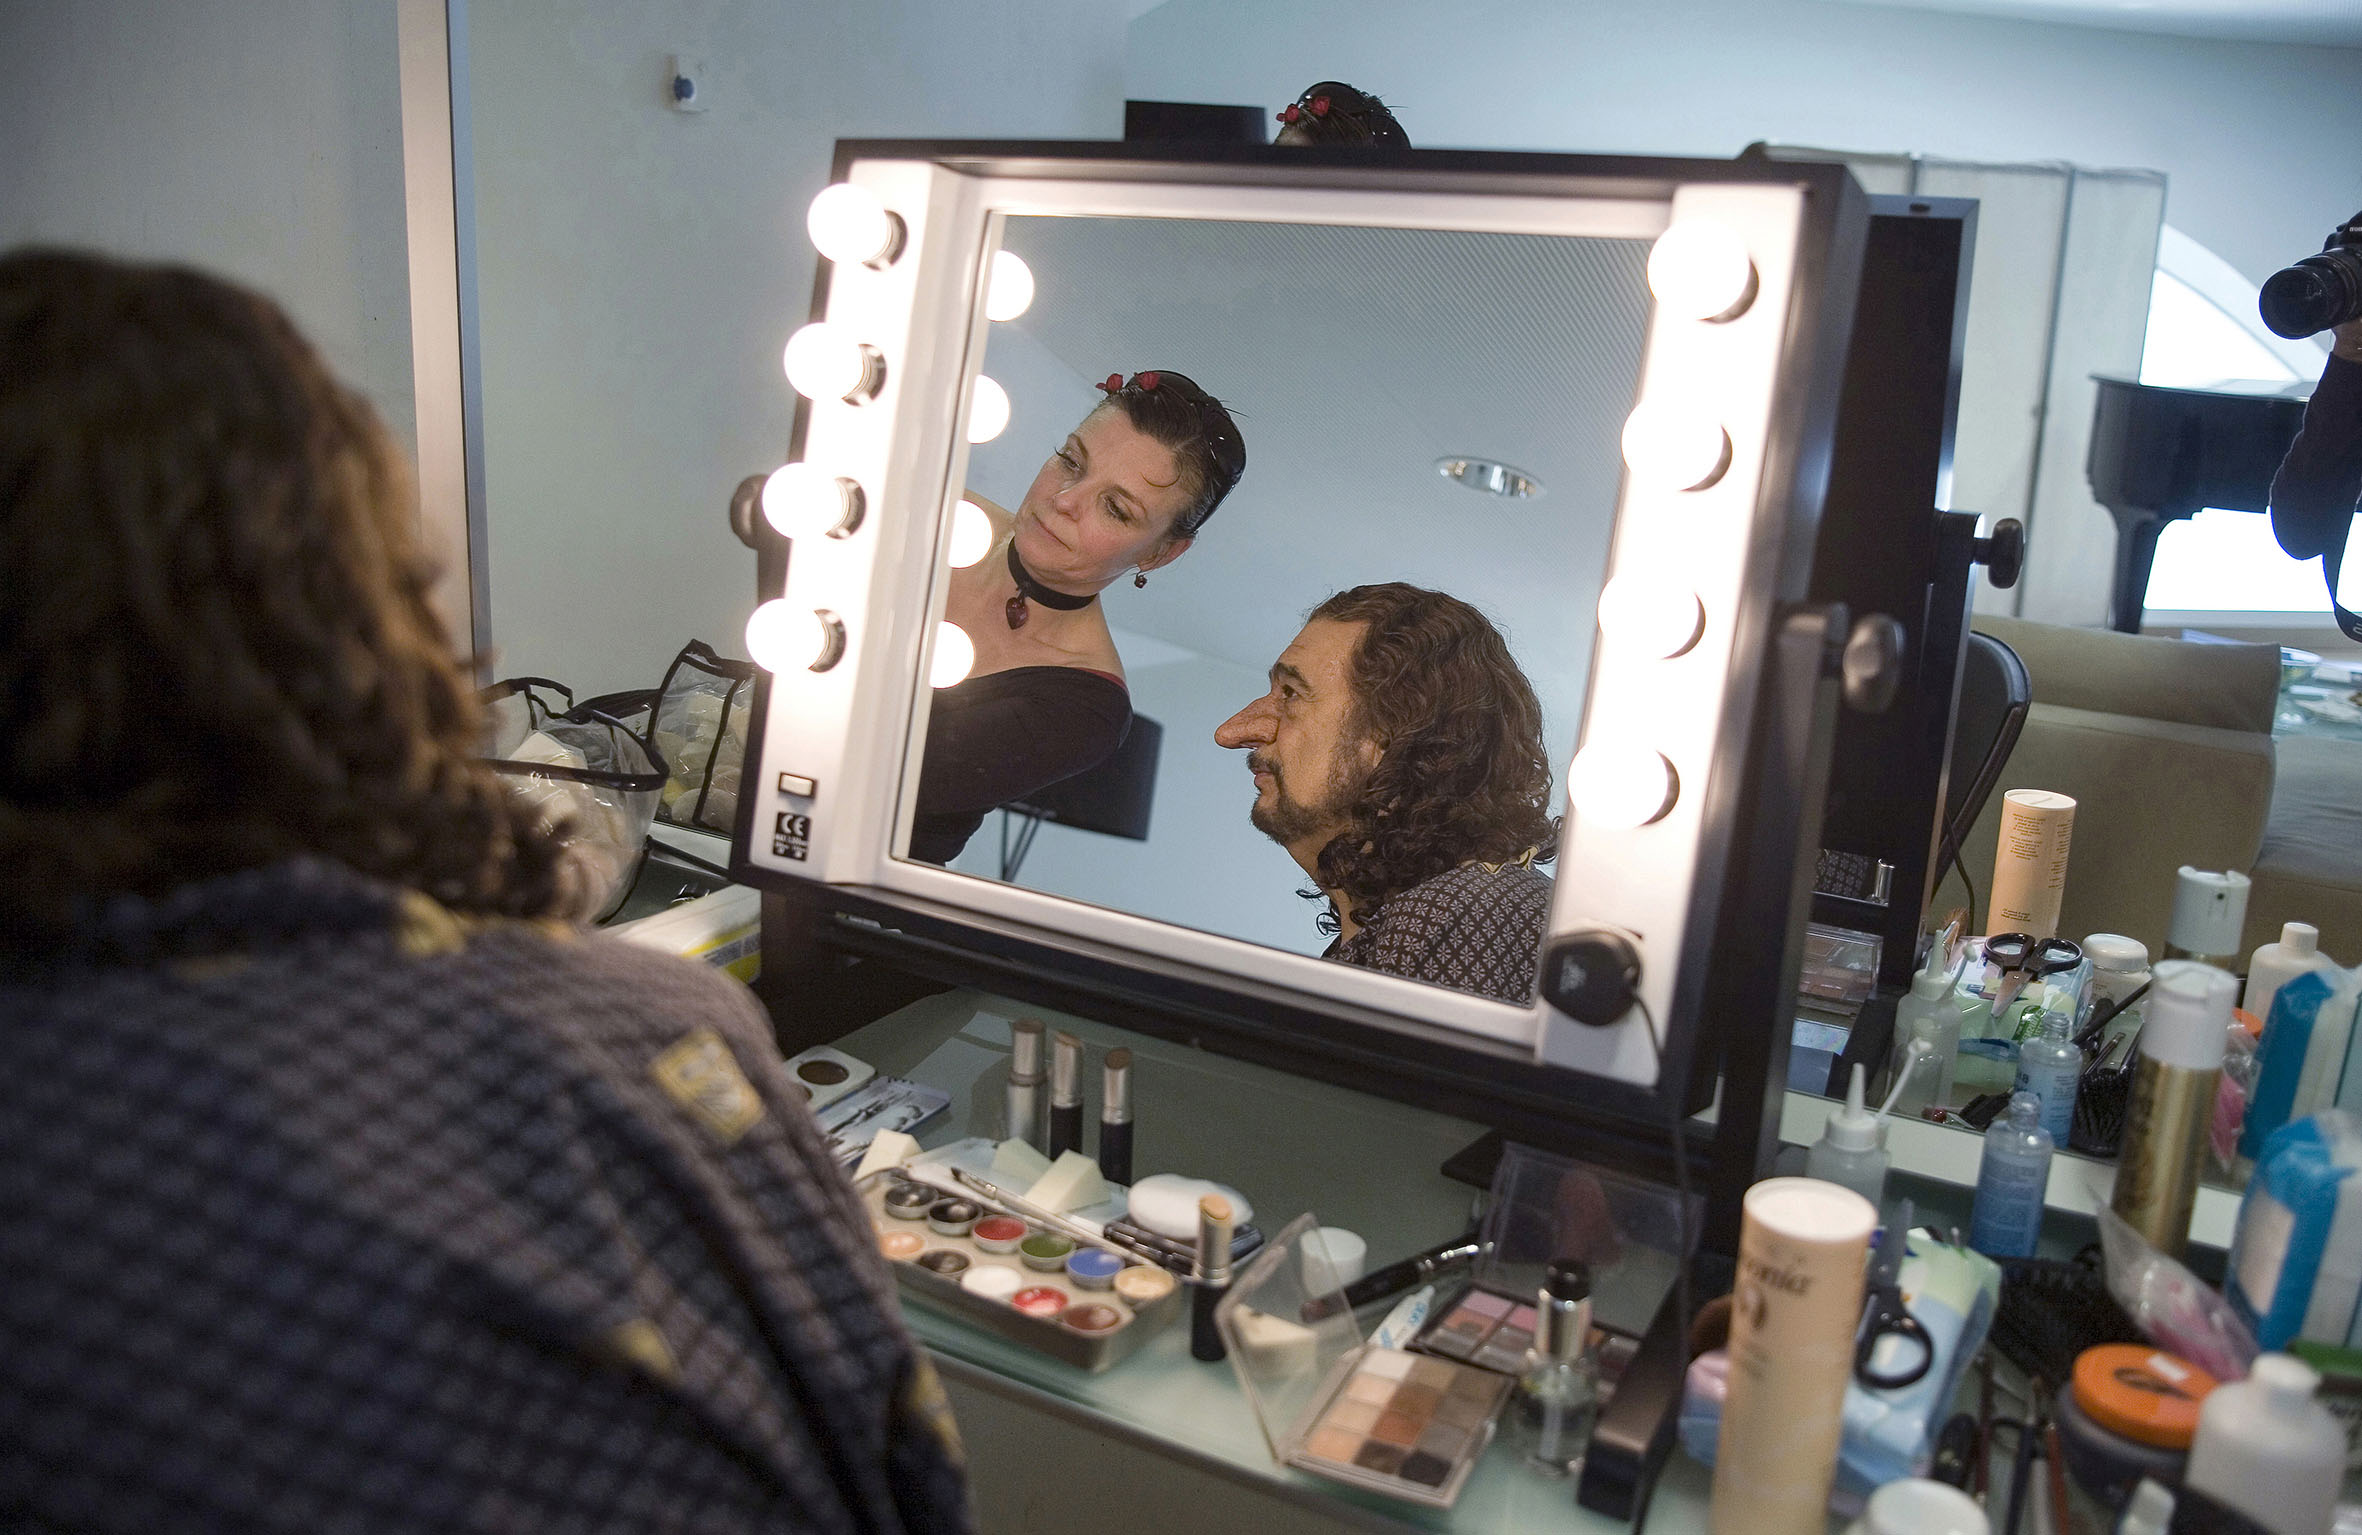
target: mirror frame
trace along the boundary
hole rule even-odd
[[[811,318],[846,327],[883,356],[884,382],[872,400],[800,402],[792,458],[820,464],[861,484],[867,513],[848,535],[787,543],[764,529],[761,596],[838,615],[847,633],[841,661],[762,675],[731,869],[740,881],[787,894],[844,949],[898,955],[944,972],[1021,972],[1055,992],[1156,998],[1178,1015],[1224,1020],[1247,1036],[1278,1022],[1296,1037],[1273,1043],[1498,1083],[1661,1127],[1666,1109],[1702,1105],[1733,1018],[1715,973],[1777,933],[1794,949],[1803,919],[1793,879],[1768,881],[1739,850],[1763,797],[1795,793],[1756,766],[1775,734],[1767,667],[1787,608],[1805,594],[1868,215],[1864,195],[1838,165],[1419,151],[1405,154],[1204,146],[841,142],[833,179],[863,186],[903,221],[904,241],[890,264],[819,269]],[[1641,400],[1715,400],[1729,445],[1727,469],[1704,490],[1657,489],[1623,476],[1609,575],[1679,581],[1704,604],[1701,637],[1672,660],[1639,655],[1609,634],[1595,648],[1580,741],[1646,741],[1674,767],[1679,788],[1667,814],[1632,829],[1567,812],[1548,934],[1612,927],[1639,947],[1653,1028],[1636,1011],[1603,1028],[1578,1023],[1541,1000],[1512,1005],[896,859],[923,746],[926,667],[945,589],[940,574],[965,470],[965,418],[984,340],[983,283],[1004,215],[1201,218],[1651,238],[1676,219],[1713,218],[1740,234],[1756,266],[1757,296],[1735,319],[1694,321],[1651,306]]]

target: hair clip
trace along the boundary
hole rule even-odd
[[[1293,125],[1302,116],[1299,107],[1292,103],[1276,114],[1277,120],[1285,124]]]
[[[1155,371],[1145,371],[1135,375],[1133,382],[1143,391],[1152,391],[1156,389],[1161,381],[1161,374]]]
[[[1122,376],[1118,373],[1111,373],[1105,380],[1098,385],[1105,393],[1112,395],[1120,392],[1124,386]]]
[[[1324,95],[1313,99],[1310,106],[1313,116],[1325,118],[1331,107],[1330,98]]]

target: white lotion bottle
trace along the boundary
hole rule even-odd
[[[2301,921],[2285,923],[2278,941],[2261,945],[2252,954],[2240,1006],[2260,1021],[2267,1022],[2274,997],[2283,985],[2304,973],[2334,968],[2334,962],[2318,949],[2318,929]]]
[[[1881,1206],[1889,1168],[1884,1125],[1866,1106],[1866,1068],[1858,1063],[1853,1067],[1845,1103],[1832,1112],[1819,1139],[1808,1150],[1805,1176],[1848,1188],[1862,1195],[1875,1209]]]
[[[1949,1107],[1964,1015],[1956,992],[1954,974],[1943,969],[1941,946],[1931,950],[1927,967],[1914,975],[1910,994],[1898,1005],[1895,1034],[1903,1050],[1897,1067],[1907,1063],[1915,1042],[1924,1040],[1935,1064],[1918,1064],[1919,1079],[1913,1081],[1903,1100],[1911,1114],[1926,1103]]]
[[[2345,1461],[2345,1433],[2315,1397],[2321,1377],[2292,1355],[2273,1353],[2258,1357],[2247,1379],[2218,1386],[2203,1402],[2184,1482],[2279,1535],[2324,1535],[2330,1528]]]

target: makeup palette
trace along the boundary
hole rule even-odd
[[[791,1080],[809,1096],[811,1108],[817,1110],[862,1087],[877,1074],[874,1067],[830,1046],[818,1046],[787,1059],[786,1066]]]
[[[1101,1370],[1126,1356],[1158,1328],[1180,1315],[1185,1306],[1176,1280],[1168,1272],[988,1209],[979,1201],[889,1170],[859,1183],[880,1247],[906,1295],[960,1315],[998,1334],[1091,1371]]]
[[[1533,1340],[1537,1320],[1533,1304],[1474,1286],[1435,1319],[1416,1341],[1415,1346],[1427,1352],[1470,1363],[1478,1367],[1511,1376],[1522,1375]]]
[[[1491,1438],[1496,1418],[1512,1385],[1510,1378],[1452,1360],[1369,1344],[1335,1286],[1317,1298],[1304,1287],[1298,1245],[1319,1223],[1309,1213],[1295,1221],[1242,1270],[1215,1312],[1229,1356],[1278,1462],[1326,1478],[1431,1507],[1451,1507]],[[1490,1342],[1517,1309],[1513,1305],[1490,1317],[1472,1352]],[[1309,1308],[1316,1321],[1302,1321],[1313,1299],[1335,1302]]]

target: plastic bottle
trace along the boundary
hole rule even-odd
[[[2026,1257],[2034,1255],[2045,1206],[2045,1193],[2055,1142],[2042,1126],[2040,1102],[2031,1092],[2014,1092],[2006,1111],[1986,1132],[1972,1211],[1969,1246],[1991,1257]]]
[[[2021,1043],[2018,1070],[2012,1092],[2032,1092],[2041,1104],[2040,1122],[2055,1144],[2065,1144],[2071,1131],[2080,1076],[2084,1066],[2083,1054],[2071,1041],[2071,1018],[2063,1011],[2045,1013],[2040,1034]]]
[[[1516,1387],[1514,1422],[1523,1463],[1530,1469],[1553,1478],[1566,1478],[1581,1467],[1596,1414],[1598,1391],[1597,1356],[1590,1343],[1590,1275],[1583,1264],[1569,1259],[1549,1263],[1536,1303],[1537,1327],[1525,1370]]]
[[[2203,1403],[2184,1482],[2279,1535],[2322,1535],[2329,1530],[2344,1468],[2345,1436],[2330,1413],[2315,1398],[2320,1376],[2294,1356],[2272,1353],[2258,1356],[2247,1379],[2219,1386]]]
[[[2173,1491],[2144,1476],[2135,1488],[2115,1529],[2114,1535],[2168,1535],[2176,1503]]]
[[[2210,963],[2235,964],[2252,881],[2237,871],[2210,872],[2183,865],[2179,868],[2164,957],[2170,960],[2195,960]]]
[[[2334,968],[2334,962],[2318,948],[2318,930],[2312,925],[2299,922],[2284,923],[2279,941],[2259,946],[2252,954],[2240,1007],[2260,1019],[2268,1019],[2273,998],[2281,986],[2301,973]]]
[[[1950,1074],[1951,1059],[1936,1034],[1938,1026],[1931,1018],[1921,1017],[1904,1043],[1897,1062],[1888,1110],[1908,1118],[1921,1117],[1923,1110],[1938,1101],[1936,1093]]]
[[[1806,1176],[1852,1189],[1878,1207],[1882,1201],[1889,1167],[1883,1122],[1866,1107],[1866,1068],[1857,1062],[1852,1071],[1846,1102],[1831,1114],[1820,1137],[1807,1152]]]
[[[1964,1012],[1956,995],[1956,973],[1943,970],[1941,944],[1930,951],[1927,967],[1914,975],[1910,994],[1902,1000],[1897,1009],[1896,1034],[1907,1053],[1915,1040],[1925,1039],[1931,1043],[1937,1066],[1920,1066],[1921,1080],[1912,1083],[1903,1100],[1912,1106],[1899,1112],[1915,1113],[1924,1103],[1950,1105]],[[1926,1097],[1918,1097],[1924,1085]]]
[[[2140,1042],[2110,1207],[2152,1246],[2178,1259],[2186,1248],[2189,1223],[2218,1096],[2218,1084],[2238,983],[2225,971],[2192,961],[2163,961],[2156,968]]]

